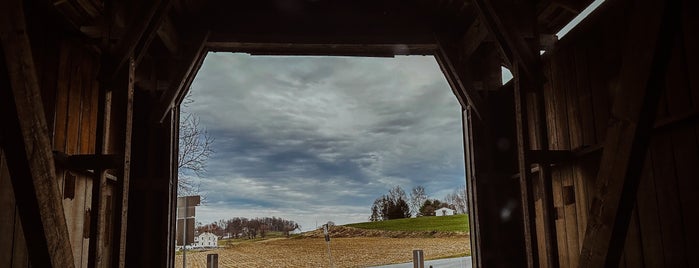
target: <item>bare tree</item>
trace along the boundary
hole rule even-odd
[[[420,215],[420,211],[419,213],[420,208],[428,198],[427,194],[426,193],[425,187],[421,185],[413,187],[410,193],[410,209],[413,214],[413,215],[418,216]]]
[[[444,201],[454,206],[456,211],[460,214],[464,214],[468,213],[468,202],[466,189],[465,185],[460,185],[462,186],[457,187],[453,192],[444,197]]]
[[[214,140],[205,129],[199,123],[199,118],[195,115],[189,112],[181,111],[180,115],[179,138],[178,175],[178,196],[197,195],[201,195],[200,184],[200,177],[204,175],[206,171],[206,165],[209,158],[214,152],[212,148]],[[188,96],[184,101],[182,105],[186,107],[194,101]]]

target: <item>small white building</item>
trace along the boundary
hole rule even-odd
[[[204,232],[194,237],[194,242],[193,246],[196,247],[202,247],[206,248],[217,247],[218,245],[218,238],[215,234],[207,232]]]
[[[455,210],[453,210],[449,208],[440,208],[435,211],[435,216],[450,216],[455,214]]]

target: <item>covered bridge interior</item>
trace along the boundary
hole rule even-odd
[[[244,52],[259,55],[334,55],[361,56],[434,55],[462,108],[474,267],[699,267],[699,125],[699,7],[692,0],[607,0],[560,41],[555,34],[593,1],[587,0],[276,0],[251,1],[137,0],[2,0],[0,10],[0,267],[174,267],[174,209],[176,196],[179,105],[208,51]],[[501,65],[512,71],[514,80],[501,84]]]

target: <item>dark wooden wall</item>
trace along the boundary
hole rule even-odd
[[[609,117],[609,111],[619,85],[618,80],[628,23],[623,14],[627,9],[623,5],[598,11],[557,44],[556,49],[544,55],[544,71],[547,79],[544,88],[548,136],[552,150],[569,150],[575,153],[575,159],[558,161],[552,169],[552,179],[555,223],[560,267],[576,267],[582,246],[604,139]],[[645,164],[620,266],[625,267],[699,267],[699,232],[695,229],[699,224],[697,213],[699,185],[699,67],[697,32],[699,21],[696,10],[683,10],[682,29],[674,36],[672,53],[665,77],[665,83]],[[538,241],[543,242],[541,185],[535,185],[537,233]],[[537,149],[538,145],[532,137],[532,149]],[[537,134],[530,127],[530,138]],[[546,252],[539,251],[540,258],[544,258]]]
[[[99,85],[97,81],[97,73],[99,69],[99,54],[90,47],[75,40],[55,40],[43,35],[37,42],[51,42],[37,51],[35,58],[37,69],[42,70],[39,77],[42,91],[42,97],[54,151],[70,155],[95,153],[98,112],[98,99]],[[93,176],[83,172],[69,171],[57,165],[56,174],[71,242],[72,250],[76,267],[87,267],[89,243],[92,196]],[[3,200],[0,204],[2,213],[0,224],[0,236],[13,238],[0,240],[0,267],[25,267],[28,256],[26,249],[19,216],[15,212],[14,194],[12,190],[9,174],[3,159],[3,163],[0,167],[0,195]]]

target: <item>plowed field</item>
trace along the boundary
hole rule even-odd
[[[360,267],[407,262],[411,261],[413,249],[424,249],[425,259],[435,259],[470,253],[469,236],[455,236],[453,237],[421,238],[360,237],[350,238],[333,238],[330,245],[334,267]],[[204,268],[206,264],[206,254],[219,253],[219,267],[330,267],[326,244],[323,238],[310,238],[275,239],[251,243],[244,243],[207,251],[187,252],[187,268]],[[182,255],[176,255],[176,267],[182,267]]]

